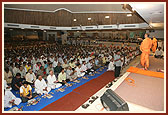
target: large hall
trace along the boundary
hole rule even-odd
[[[166,9],[166,2],[131,2],[125,3],[117,2],[75,2],[63,3],[51,2],[44,3],[42,2],[31,3],[17,2],[13,3],[7,2],[3,2],[2,7],[2,56],[2,112],[7,113],[13,113],[17,111],[17,113],[31,112],[48,113],[52,112],[56,113],[60,112],[81,113],[124,113],[157,113],[159,112],[164,113],[166,110],[166,78],[165,74],[166,66],[166,25],[165,15]]]

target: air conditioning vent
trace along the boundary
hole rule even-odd
[[[7,26],[19,27],[19,25],[11,24],[7,24]]]
[[[86,29],[90,29],[94,27],[92,27],[86,27]]]
[[[70,29],[77,29],[77,27],[73,27]]]
[[[114,26],[103,26],[103,28],[112,28]]]
[[[50,27],[50,29],[56,29],[56,27]]]
[[[31,28],[39,28],[39,26],[31,26]]]
[[[126,25],[123,27],[136,27],[136,25]]]

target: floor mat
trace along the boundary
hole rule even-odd
[[[149,108],[153,110],[162,111],[164,110],[164,79],[153,77],[143,75],[134,73],[132,73],[127,77],[133,79],[135,82],[135,86],[130,86],[128,82],[124,80],[115,91],[118,95],[126,101]]]
[[[79,78],[80,82],[81,83],[75,83],[72,87],[68,87],[66,88],[64,92],[56,92],[55,90],[51,90],[50,94],[53,96],[53,97],[49,99],[47,98],[42,98],[42,96],[39,96],[34,99],[38,98],[41,98],[40,102],[35,105],[27,106],[27,103],[22,103],[17,106],[16,105],[12,107],[16,107],[21,108],[19,107],[23,106],[23,111],[38,111],[50,104],[54,102],[68,94],[72,92],[75,88],[79,87],[84,84],[100,76],[105,72],[106,72],[107,68],[106,66],[101,72],[94,75],[95,76],[91,76],[85,75],[88,76],[89,79],[85,79]],[[19,91],[16,91],[12,90],[12,92],[15,96],[20,98]],[[7,111],[11,109],[12,108],[6,108],[8,109],[4,109],[4,111]],[[63,88],[67,87],[66,86],[61,87]],[[34,91],[34,87],[33,89],[32,93]],[[99,70],[98,68],[97,72]],[[71,83],[73,82],[68,82]]]
[[[145,75],[155,77],[164,78],[164,73],[160,72],[149,71],[147,70],[143,70],[139,68],[135,67],[131,67],[126,71],[129,72]]]
[[[76,109],[92,96],[94,94],[99,90],[105,86],[108,82],[113,80],[114,78],[114,72],[106,72],[104,73],[100,76],[94,79],[93,79],[79,87],[75,89],[69,94],[54,102],[40,110],[43,111],[51,111],[49,110],[56,111],[72,111]]]

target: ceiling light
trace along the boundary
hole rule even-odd
[[[12,31],[14,29],[8,29]]]
[[[77,21],[75,18],[73,21]]]
[[[127,18],[128,17],[132,16],[132,14],[127,14]]]
[[[132,11],[135,11],[134,7],[133,9],[132,7]]]
[[[25,28],[20,28],[23,29]]]
[[[91,20],[91,18],[88,18],[88,20]]]
[[[105,18],[111,18],[109,16],[105,16]]]

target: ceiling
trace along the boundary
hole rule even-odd
[[[125,10],[123,9],[121,4],[5,4],[4,7],[9,8],[17,8],[22,9],[37,10],[53,11],[55,11],[61,8],[64,8],[71,11],[72,12],[86,12],[90,11],[88,12],[97,11],[109,11],[124,12],[130,12],[129,10]]]
[[[139,13],[144,20],[154,28],[164,28],[164,4],[162,3],[155,3],[151,4],[145,3],[141,4],[143,3],[131,3],[130,5],[135,11]]]
[[[112,3],[104,4],[80,4],[82,3],[74,4],[49,4],[44,3],[46,4],[5,4],[4,7],[10,9],[18,9],[23,10],[40,11],[51,12],[55,12],[62,9],[66,10],[72,13],[130,13],[132,12],[127,9],[125,11],[122,4],[110,4]],[[157,29],[163,29],[164,27],[164,5],[163,1],[162,3],[138,3],[134,2],[136,3],[129,3],[130,6],[144,19],[147,23],[151,25],[152,28]]]

